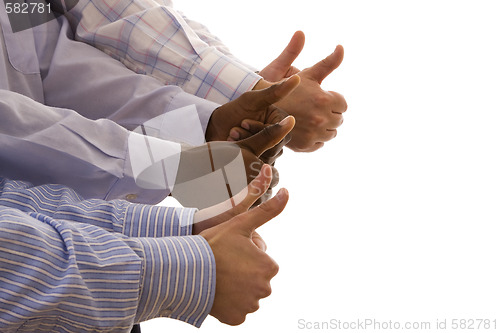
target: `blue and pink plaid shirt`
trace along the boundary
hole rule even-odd
[[[82,0],[69,12],[68,17],[78,39],[96,47],[124,64],[133,71],[154,77],[165,84],[180,86],[185,92],[222,104],[234,99],[246,91],[251,90],[261,78],[255,71],[234,58],[217,38],[213,36],[201,25],[187,19],[173,8],[171,1],[166,0],[161,4],[152,0]]]

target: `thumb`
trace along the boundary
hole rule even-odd
[[[245,148],[251,152],[256,156],[259,157],[265,152],[276,145],[283,140],[286,136],[293,128],[295,124],[295,118],[292,116],[288,116],[277,124],[270,125],[266,127],[262,130],[256,134],[246,139],[236,142],[240,148]]]
[[[304,47],[305,41],[305,34],[301,31],[294,32],[295,33],[286,47],[278,57],[262,70],[258,73],[267,80],[270,81],[278,81],[282,79],[286,75],[290,68],[292,64],[299,55]]]
[[[247,212],[238,215],[233,226],[239,229],[249,236],[251,235],[253,231],[278,215],[283,211],[288,201],[289,195],[287,189],[281,188],[273,198]]]
[[[279,101],[291,93],[300,83],[300,78],[298,75],[294,75],[289,78],[279,83],[273,85],[265,89],[257,90],[253,90],[243,95],[247,97],[248,106],[247,109],[251,111],[260,111]]]
[[[342,46],[338,45],[333,53],[313,66],[307,69],[303,70],[303,73],[307,73],[310,77],[316,81],[321,84],[324,79],[337,68],[339,67],[343,60],[344,54],[344,50]]]

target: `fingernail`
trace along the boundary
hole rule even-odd
[[[247,130],[250,130],[250,126],[249,123],[245,122],[242,122],[241,125],[241,127]]]
[[[279,126],[284,126],[290,122],[292,117],[290,116],[288,116],[279,122]]]
[[[231,138],[236,139],[236,140],[240,138],[240,134],[235,130],[231,130],[229,135],[230,135]]]
[[[280,201],[284,201],[288,195],[288,191],[284,188],[281,188],[276,195],[277,199]]]

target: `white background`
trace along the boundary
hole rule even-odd
[[[324,82],[323,87],[343,94],[350,105],[337,137],[316,153],[300,154],[287,150],[277,164],[281,177],[280,185],[288,189],[291,197],[288,206],[280,216],[261,228],[260,232],[268,244],[268,252],[280,265],[280,273],[272,280],[273,294],[261,302],[261,308],[239,327],[228,327],[210,316],[199,330],[184,323],[166,319],[155,319],[142,325],[143,332],[301,332],[297,321],[348,321],[369,318],[384,322],[432,322],[447,319],[449,328],[453,318],[496,319],[500,331],[500,172],[500,22],[497,1],[335,1],[255,0],[251,1],[219,0],[177,0],[175,5],[189,17],[205,24],[241,59],[261,69],[279,54],[295,31],[300,29],[306,33],[306,47],[296,63],[299,68],[311,66],[333,51],[338,43],[345,47],[344,63]]]

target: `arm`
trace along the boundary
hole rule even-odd
[[[50,331],[61,326],[70,331],[105,331],[128,332],[132,324],[159,316],[179,319],[199,327],[211,308],[215,292],[215,266],[213,254],[205,240],[198,236],[144,238],[129,238],[117,233],[110,232],[92,224],[74,222],[70,219],[56,219],[41,213],[27,213],[0,204],[0,254],[2,287],[0,291],[3,300],[0,304],[0,326],[3,331],[13,331],[21,327],[33,331]],[[57,195],[64,187],[53,185],[39,188],[45,196],[33,196],[34,200],[50,205],[52,199],[58,200]],[[3,179],[0,183],[0,198],[5,201],[5,192],[23,191],[30,186],[22,182],[14,182]],[[94,219],[118,219],[118,216],[102,214]],[[93,202],[87,202],[87,210],[91,212],[88,218],[92,219]],[[140,218],[145,221],[150,218],[145,215]]]
[[[112,121],[106,119],[92,120],[83,117],[72,110],[49,107],[36,102],[22,95],[7,91],[0,90],[0,111],[2,118],[0,125],[0,174],[5,177],[25,179],[37,185],[48,183],[61,183],[76,189],[84,198],[127,199],[133,195],[138,202],[160,202],[168,193],[166,188],[154,190],[142,188],[136,184],[132,162],[140,159],[144,137],[139,134],[130,132]],[[157,144],[167,153],[174,155],[180,151],[179,144],[163,140],[157,140]],[[170,166],[175,175],[178,165],[173,160]]]
[[[245,67],[253,71],[253,72],[257,72],[258,70],[250,65],[243,62],[232,54],[229,48],[216,36],[211,33],[208,28],[199,22],[190,19],[180,12],[184,20],[197,35],[200,39],[210,46],[216,48],[220,52],[233,60],[233,61],[241,64]],[[172,2],[173,1],[167,0],[162,1],[165,5],[173,7]]]
[[[37,43],[43,88],[44,98],[43,104],[74,110],[84,117],[94,120],[104,118],[112,120],[129,130],[133,130],[149,121],[149,127],[155,132],[155,136],[166,140],[179,139],[175,141],[184,142],[193,145],[200,145],[204,143],[203,134],[212,113],[219,105],[187,93],[177,86],[165,85],[146,75],[138,75],[102,52],[81,42],[74,41],[67,20],[60,18],[59,22],[52,21],[35,29],[35,37],[47,42]],[[179,134],[172,130],[186,127],[192,131],[183,131],[184,135],[180,138],[174,138],[171,134]],[[54,32],[56,23],[61,25],[60,32]],[[165,116],[156,124],[152,119]]]
[[[104,0],[81,0],[67,15],[78,39],[94,46],[115,58],[136,72],[153,76],[165,84],[178,85],[186,92],[222,104],[237,97],[242,93],[252,89],[261,78],[252,71],[201,40],[181,15],[170,6],[161,6],[153,0],[146,1],[122,0],[115,2]]]
[[[120,60],[135,71],[154,76],[165,82],[179,85],[188,91],[201,97],[222,103],[232,100],[245,91],[253,89],[262,89],[293,74],[300,74],[302,81],[297,91],[276,105],[297,118],[297,124],[288,147],[296,151],[314,151],[336,136],[338,128],[343,121],[342,114],[348,107],[342,95],[332,91],[326,91],[321,88],[321,81],[342,63],[343,49],[339,46],[334,53],[312,67],[301,71],[290,65],[302,50],[304,37],[302,33],[297,33],[285,50],[277,59],[259,73],[263,77],[255,77],[250,85],[237,75],[245,72],[250,76],[252,71],[244,68],[242,72],[238,69],[240,62],[230,55],[226,49],[199,24],[187,21],[171,8],[169,0],[167,6],[159,7],[154,4],[137,4],[130,0],[122,0],[120,6],[126,1],[134,4],[126,8],[128,12],[118,12],[122,19],[130,13],[140,13],[140,21],[137,17],[124,23],[109,15],[97,25],[86,27],[84,17],[90,22],[99,19],[97,11],[79,11],[78,7],[71,12],[78,17],[72,22],[80,22],[77,32],[78,37],[105,51]],[[162,26],[167,23],[184,32],[175,36],[181,36],[188,47],[181,50],[175,50],[175,54],[169,54],[165,51],[175,47],[176,43],[159,33],[154,40],[145,33],[152,26]],[[235,129],[233,139],[242,138],[249,134],[239,126]],[[126,25],[130,31],[143,29],[141,33],[122,35],[116,34]],[[205,60],[198,64],[187,56],[188,53],[198,54],[199,59],[214,59],[204,64]],[[92,6],[101,7],[101,11],[105,9],[99,2],[104,0],[88,0]],[[204,53],[210,43],[214,52],[209,57]],[[136,48],[151,44],[156,46],[152,48],[144,48],[137,52],[131,52]],[[192,70],[176,68],[187,63]],[[174,59],[182,60],[182,63],[171,66]],[[184,73],[177,77],[167,77],[172,73]],[[120,45],[114,45],[112,40],[121,40]],[[238,92],[233,94],[236,90],[234,83],[239,86]],[[164,68],[158,69],[163,63],[167,63]],[[169,30],[170,35],[176,34]]]
[[[265,245],[254,229],[281,213],[288,199],[287,192],[282,189],[274,199],[246,213],[247,208],[269,187],[270,178],[264,168],[242,199],[233,209],[206,219],[206,212],[196,219],[198,230],[203,236],[179,237],[129,238],[97,227],[106,219],[119,220],[111,211],[103,212],[100,200],[89,200],[83,206],[88,213],[86,223],[72,221],[73,215],[61,216],[60,220],[53,218],[52,206],[66,198],[59,208],[65,209],[74,204],[79,205],[78,196],[71,190],[58,185],[48,185],[32,188],[30,184],[0,178],[0,261],[2,265],[2,287],[0,293],[5,295],[0,306],[0,329],[15,330],[20,326],[31,331],[48,331],[62,326],[69,331],[105,331],[127,332],[132,324],[160,316],[180,319],[199,327],[209,311],[214,316],[223,322],[235,325],[244,321],[246,314],[258,309],[258,300],[270,295],[270,279],[277,273],[277,264],[264,253]],[[141,223],[153,218],[147,214],[140,214]]]

